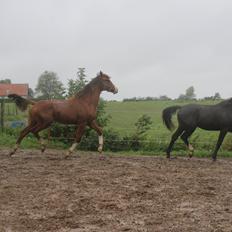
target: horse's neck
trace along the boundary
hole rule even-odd
[[[85,102],[89,105],[94,106],[92,107],[97,108],[101,92],[100,88],[96,87],[93,88],[82,96],[81,99],[81,100]]]

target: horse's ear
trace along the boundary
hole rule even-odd
[[[101,72],[100,70],[99,75],[102,76],[103,74],[102,70]]]

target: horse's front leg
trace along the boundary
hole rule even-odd
[[[77,146],[80,142],[83,135],[85,131],[86,124],[84,123],[82,124],[80,124],[77,129],[76,132],[76,140],[68,150],[66,154],[66,158],[71,155]]]
[[[88,125],[97,132],[99,140],[99,144],[98,151],[100,153],[102,153],[103,149],[103,142],[104,144],[103,135],[103,131],[101,127],[97,124],[96,120],[93,121]]]

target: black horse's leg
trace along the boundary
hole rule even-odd
[[[186,131],[181,135],[181,139],[183,140],[189,151],[189,157],[191,158],[193,155],[194,150],[193,146],[189,143],[188,139],[192,134],[195,130],[197,128],[193,128],[193,129],[184,130]]]
[[[216,146],[214,152],[212,153],[212,157],[213,161],[216,161],[217,155],[217,153],[225,137],[227,133],[227,131],[223,130],[221,131],[220,132]]]
[[[175,142],[178,138],[183,132],[184,130],[183,128],[179,126],[172,136],[171,140],[166,152],[166,157],[169,158],[170,158],[170,153],[172,149]]]

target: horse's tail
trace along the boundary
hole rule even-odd
[[[164,123],[169,130],[175,129],[173,128],[175,127],[172,121],[172,115],[176,113],[177,110],[181,108],[181,106],[170,106],[172,107],[168,107],[163,110],[162,114],[162,118]]]
[[[9,98],[13,100],[18,108],[22,111],[25,111],[28,107],[29,105],[33,105],[37,102],[31,101],[33,100],[26,99],[16,94],[9,94],[8,97]]]

